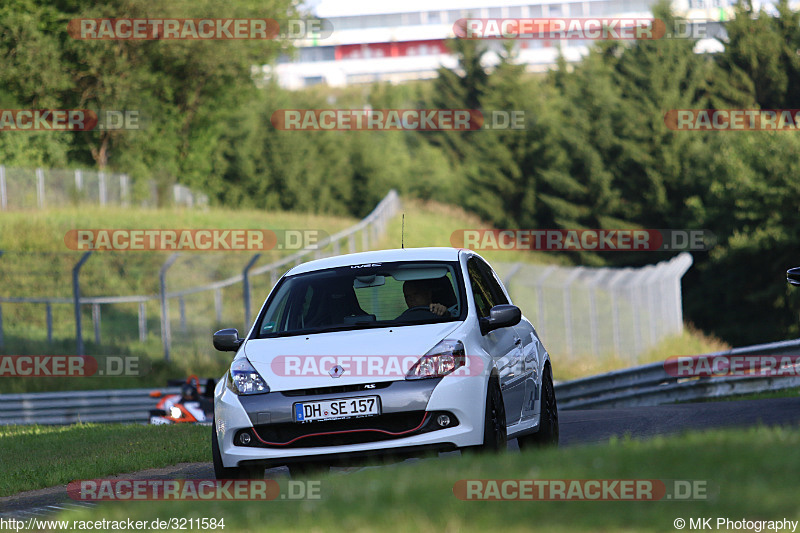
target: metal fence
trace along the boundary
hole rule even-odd
[[[513,300],[533,323],[550,353],[568,357],[615,355],[626,358],[632,362],[641,354],[656,345],[667,336],[680,334],[683,330],[681,279],[693,262],[689,253],[682,253],[669,261],[638,268],[608,268],[566,267],[512,263],[493,263],[511,294]]]
[[[207,332],[218,324],[235,325],[249,328],[255,305],[259,305],[261,298],[254,302],[251,293],[267,294],[285,271],[308,260],[371,249],[385,232],[389,221],[400,209],[401,204],[398,193],[392,189],[367,217],[351,227],[322,239],[315,245],[266,264],[258,265],[264,253],[160,253],[162,260],[159,270],[154,271],[151,255],[137,266],[128,252],[64,253],[45,258],[33,253],[28,261],[14,261],[5,266],[0,251],[0,273],[13,267],[21,270],[14,277],[34,280],[37,292],[54,296],[30,297],[30,287],[6,286],[0,300],[0,349],[4,346],[3,308],[10,304],[27,306],[25,312],[31,323],[46,323],[48,343],[52,343],[54,325],[74,324],[74,336],[77,354],[84,355],[85,311],[91,309],[91,327],[89,335],[97,346],[102,344],[102,317],[108,314],[125,323],[141,343],[147,340],[149,330],[154,327],[159,328],[165,359],[169,360],[174,335],[178,335],[187,342],[196,342],[200,335],[207,345]],[[81,273],[90,268],[97,268],[94,279],[111,276],[135,286],[157,287],[157,291],[119,296],[86,296],[87,288],[81,284]],[[158,318],[154,318],[153,308],[159,309]]]
[[[86,204],[154,207],[159,205],[159,192],[155,182],[151,180],[133,180],[126,174],[108,173],[88,170],[10,168],[0,165],[0,210],[43,208],[50,206],[56,206]],[[176,205],[191,207],[208,205],[208,199],[206,195],[194,192],[182,185],[173,185],[171,199],[162,198],[162,203],[170,201]]]

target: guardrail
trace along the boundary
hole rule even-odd
[[[149,421],[149,410],[154,408],[159,400],[148,395],[154,390],[159,390],[164,394],[180,394],[180,388],[151,388],[149,389],[131,389],[84,391],[70,391],[35,393],[5,394],[0,396],[0,425],[27,425],[31,424],[54,425],[70,424],[80,422],[110,423],[114,422],[137,423],[145,423]]]
[[[555,388],[560,409],[612,408],[617,407],[648,406],[713,397],[721,397],[758,392],[791,388],[800,386],[800,376],[732,376],[681,378],[668,374],[663,363],[659,362],[557,384]],[[800,339],[750,346],[702,355],[709,356],[756,355],[800,355]]]

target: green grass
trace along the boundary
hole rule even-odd
[[[68,426],[0,426],[0,462],[3,466],[3,473],[0,477],[0,497],[30,490],[65,484],[76,479],[86,479],[167,466],[181,462],[196,462],[210,460],[209,427],[188,424],[155,426],[112,424],[77,424]]]
[[[141,520],[208,517],[225,518],[225,531],[345,531],[349,533],[373,531],[648,531],[674,531],[673,521],[680,516],[688,521],[690,517],[727,517],[733,519],[800,519],[797,503],[800,435],[797,429],[759,428],[722,430],[645,440],[614,439],[608,444],[482,457],[450,457],[384,468],[363,470],[345,475],[335,473],[319,477],[320,500],[253,502],[190,502],[108,503],[92,509],[61,513],[59,519],[82,520]],[[454,496],[454,483],[467,479],[644,479],[705,481],[709,499],[690,501],[461,501]]]
[[[665,361],[670,357],[708,353],[730,349],[729,345],[718,339],[704,334],[692,326],[687,324],[682,334],[668,337],[664,339],[654,348],[642,354],[633,361],[613,354],[604,354],[597,357],[568,357],[562,360],[560,365],[555,360],[553,365],[554,379],[561,381],[565,381],[600,374],[633,366]]]
[[[68,251],[64,239],[66,232],[73,229],[111,228],[130,229],[154,228],[171,229],[201,228],[240,229],[320,229],[330,234],[356,223],[356,219],[349,217],[330,216],[293,212],[269,212],[257,210],[236,210],[219,208],[201,209],[166,208],[158,209],[105,207],[78,207],[50,208],[42,210],[12,211],[5,212],[0,220],[0,249],[7,251],[48,252]]]

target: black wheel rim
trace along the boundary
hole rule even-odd
[[[548,366],[547,376],[547,380],[545,384],[545,396],[547,419],[548,428],[551,439],[552,442],[557,443],[559,434],[558,414],[554,389],[552,381],[552,375]]]

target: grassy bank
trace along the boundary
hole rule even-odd
[[[0,497],[24,491],[65,484],[76,479],[87,479],[166,466],[182,462],[210,461],[210,450],[208,444],[209,427],[186,424],[166,426],[153,426],[110,424],[77,424],[68,426],[0,426],[0,462],[3,466],[3,474],[0,478]]]
[[[367,469],[345,475],[335,473],[319,477],[320,499],[297,501],[279,498],[268,502],[188,502],[112,503],[85,511],[62,513],[61,519],[91,520],[213,517],[225,519],[225,531],[340,531],[508,531],[672,531],[675,518],[684,518],[688,530],[689,518],[726,517],[736,520],[800,518],[795,496],[800,488],[796,473],[800,465],[800,434],[796,429],[754,428],[692,433],[649,440],[615,440],[607,444],[481,457],[449,457],[378,469]],[[453,487],[461,479],[535,479],[539,480],[584,479],[652,479],[664,481],[668,489],[674,486],[674,480],[690,480],[705,488],[705,496],[693,500],[623,501],[463,501],[455,497]]]

